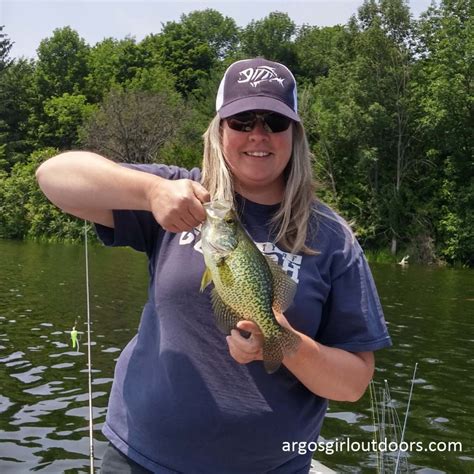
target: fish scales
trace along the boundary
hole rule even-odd
[[[279,331],[280,326],[274,320],[267,317],[272,310],[273,292],[271,271],[265,261],[265,257],[257,250],[257,252],[244,240],[238,243],[237,251],[228,257],[225,270],[223,265],[217,267],[217,273],[219,277],[214,279],[214,283],[218,291],[231,308],[238,312],[246,319],[257,323],[265,336],[270,336],[272,330]],[[232,274],[232,280],[238,279],[248,283],[244,285],[226,284],[226,272]],[[228,283],[231,278],[227,278]]]

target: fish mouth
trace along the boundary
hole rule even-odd
[[[209,217],[223,219],[228,212],[232,209],[232,203],[228,201],[220,200],[215,200],[210,202],[204,203],[203,206],[205,210]]]

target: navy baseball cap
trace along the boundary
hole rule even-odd
[[[300,120],[297,111],[297,90],[295,78],[289,69],[282,64],[261,58],[255,58],[238,61],[229,66],[225,73],[218,90],[216,101],[216,110],[221,118],[226,118],[239,113],[251,110],[259,110],[275,112],[299,122]]]

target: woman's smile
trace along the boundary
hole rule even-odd
[[[267,158],[271,156],[272,154],[272,153],[265,151],[247,151],[243,153],[247,156],[248,156],[256,158]]]

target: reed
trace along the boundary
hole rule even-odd
[[[370,382],[369,391],[374,431],[374,444],[378,447],[383,446],[388,448],[391,443],[396,443],[399,449],[395,451],[390,451],[390,449],[375,449],[376,465],[376,471],[380,474],[406,474],[410,473],[410,466],[408,460],[408,453],[400,449],[400,445],[404,441],[410,406],[412,397],[417,364],[415,364],[408,401],[403,424],[401,422],[395,407],[396,403],[391,394],[389,385],[387,380],[384,380],[384,386],[376,389],[374,381]]]

